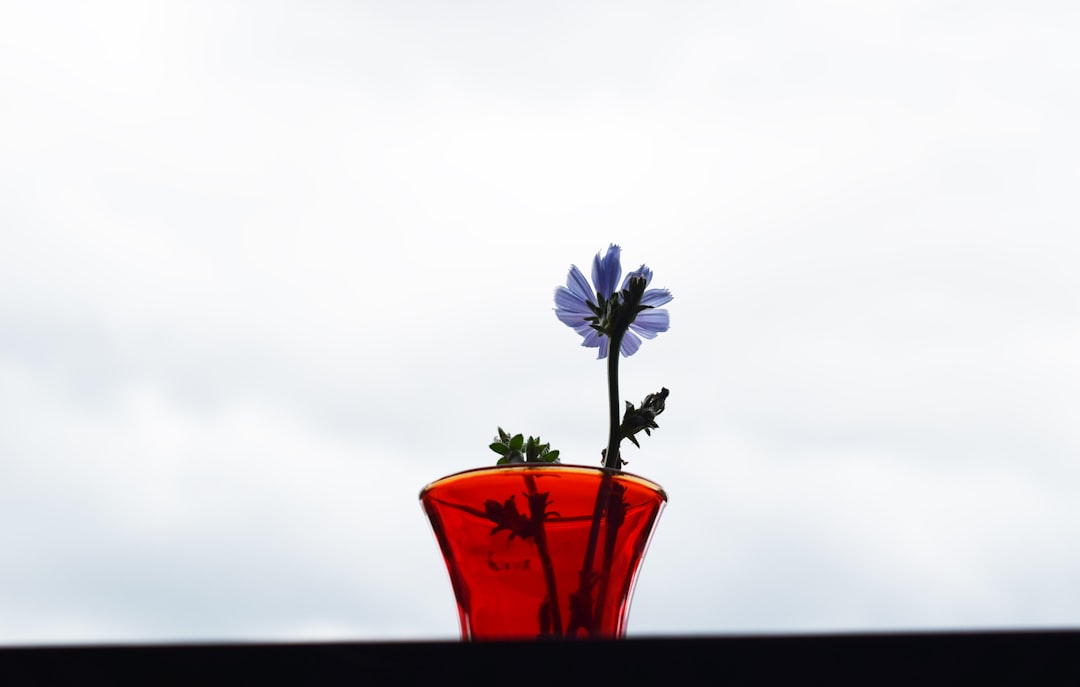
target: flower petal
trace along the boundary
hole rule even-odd
[[[585,330],[579,330],[578,333],[583,336],[583,341],[582,346],[587,347],[602,347],[602,343],[607,337],[601,335],[593,328],[590,327]]]
[[[585,315],[568,311],[556,309],[556,317],[564,324],[576,330],[589,324],[585,319]]]
[[[652,272],[646,265],[642,264],[639,268],[629,273],[623,281],[621,288],[623,290],[627,289],[632,278],[637,277],[644,277],[647,286],[651,282],[652,276]]]
[[[565,312],[584,317],[592,316],[593,312],[585,302],[581,300],[578,296],[565,287],[557,287],[555,291],[556,313]]]
[[[574,328],[577,334],[583,337],[584,341],[581,345],[589,347],[595,347],[599,345],[599,333],[593,328],[587,324],[580,327]]]
[[[631,329],[647,339],[652,339],[659,333],[667,331],[670,326],[669,312],[665,309],[650,309],[639,313],[631,324]]]
[[[576,265],[572,265],[569,271],[567,279],[567,286],[570,291],[583,302],[591,302],[596,305],[596,297],[589,283]]]
[[[602,359],[607,357],[608,351],[610,344],[610,338],[605,336],[599,338],[599,349],[598,359]]]
[[[621,343],[620,350],[624,357],[628,357],[637,352],[641,345],[642,341],[633,331],[627,331],[624,335]]]
[[[603,257],[598,252],[593,263],[592,276],[598,295],[605,299],[610,298],[621,275],[620,247],[612,243]]]
[[[671,301],[673,297],[668,289],[648,289],[643,295],[641,301],[641,305],[649,306],[653,308],[664,305]]]

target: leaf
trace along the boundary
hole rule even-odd
[[[505,456],[509,450],[505,444],[499,442],[495,442],[490,444],[489,448],[499,454]]]
[[[524,436],[521,434],[517,434],[511,439],[509,443],[509,447],[511,450],[520,451],[524,443]]]

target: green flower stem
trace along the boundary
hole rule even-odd
[[[607,359],[609,410],[609,438],[603,467],[614,469],[621,469],[622,462],[620,457],[619,446],[622,438],[620,408],[618,368],[621,343],[625,330],[617,332],[610,342]]]

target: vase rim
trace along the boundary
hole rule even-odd
[[[667,494],[662,486],[649,479],[627,471],[603,467],[564,463],[517,463],[473,468],[449,474],[433,481],[422,488],[419,495],[421,500],[427,492],[447,482],[476,475],[485,475],[502,471],[520,470],[533,471],[559,471],[575,474],[610,475],[638,482],[656,491],[663,500],[667,502]]]

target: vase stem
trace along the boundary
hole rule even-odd
[[[571,610],[572,614],[570,626],[567,632],[568,636],[573,634],[578,628],[584,628],[592,635],[595,625],[594,605],[592,591],[595,582],[593,570],[600,525],[603,519],[612,483],[610,471],[605,470],[601,479],[596,498],[582,568],[579,575],[579,589],[572,597]],[[600,578],[601,588],[606,587],[605,567],[600,569]],[[603,608],[598,598],[595,608]]]
[[[562,623],[554,569],[547,541],[545,529],[546,509],[546,498],[542,502],[537,498],[538,492],[533,474],[525,473],[525,479],[530,499],[530,517],[536,526],[535,540],[548,591],[547,610],[542,604],[539,615],[549,614],[552,625],[551,630],[554,635],[558,636],[562,634]]]

